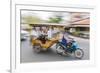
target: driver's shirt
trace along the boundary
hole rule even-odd
[[[59,37],[62,39],[62,38],[66,39],[67,43],[71,42],[71,38],[70,40],[69,35],[68,33],[61,33],[63,34]]]

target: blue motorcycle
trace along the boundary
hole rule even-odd
[[[67,55],[74,54],[75,58],[82,59],[84,55],[84,51],[78,47],[78,45],[76,41],[72,38],[69,38],[72,40],[68,43],[67,44],[67,40],[63,37],[61,41],[59,41],[56,45],[56,50],[57,54],[63,55]]]

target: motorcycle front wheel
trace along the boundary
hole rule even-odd
[[[76,49],[74,52],[74,56],[79,59],[82,59],[84,55],[84,51],[81,49]]]

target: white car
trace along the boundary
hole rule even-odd
[[[21,42],[23,40],[27,40],[29,36],[29,32],[24,30],[21,30]]]

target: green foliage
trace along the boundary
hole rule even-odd
[[[48,21],[50,23],[59,23],[63,20],[61,16],[52,16],[54,17],[50,17]]]

